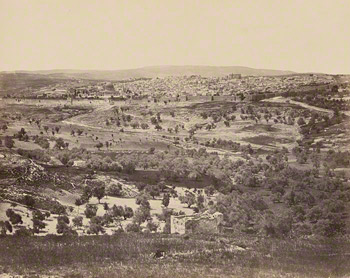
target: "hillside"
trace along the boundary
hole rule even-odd
[[[28,73],[44,75],[48,75],[56,77],[71,78],[77,78],[97,80],[121,80],[131,78],[151,78],[171,76],[198,75],[205,77],[218,77],[227,75],[232,73],[237,74],[258,76],[269,75],[271,76],[293,74],[295,72],[288,71],[264,69],[256,69],[247,67],[235,66],[217,67],[219,66],[151,66],[149,67],[145,67],[133,69],[119,70],[66,70],[66,69],[35,71],[32,72],[28,71],[20,71],[20,73]]]
[[[18,72],[8,73],[2,72],[0,75],[0,93],[4,93],[11,94],[20,90],[29,89],[27,88],[38,89],[47,86],[54,85],[63,82],[62,76],[43,75],[35,73],[22,73]]]

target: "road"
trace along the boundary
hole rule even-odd
[[[297,105],[302,107],[308,109],[320,112],[327,113],[331,115],[332,118],[334,113],[332,110],[321,108],[315,106],[309,105],[305,103],[291,100],[280,96],[269,99],[265,99],[261,101],[263,102],[282,103],[288,103]]]

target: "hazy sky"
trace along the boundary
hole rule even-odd
[[[304,72],[350,73],[350,0],[216,0],[193,1],[189,0],[95,0],[0,0],[0,70],[77,69],[121,69],[155,65],[206,65],[229,66],[237,65],[258,68],[280,69]]]

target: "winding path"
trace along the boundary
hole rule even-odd
[[[327,113],[331,115],[332,118],[334,113],[332,110],[331,110],[318,107],[306,104],[302,102],[291,100],[280,96],[269,99],[265,99],[261,101],[263,102],[282,103],[288,103],[297,105],[302,107],[308,109],[320,112]]]

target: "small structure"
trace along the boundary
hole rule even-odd
[[[170,221],[171,232],[172,234],[176,233],[181,234],[192,233],[196,233],[215,234],[220,232],[223,219],[223,214],[219,212],[212,214],[207,212],[200,214],[188,215],[184,215],[176,216],[172,215]]]
[[[82,160],[75,160],[73,163],[73,167],[86,167],[86,162]]]

